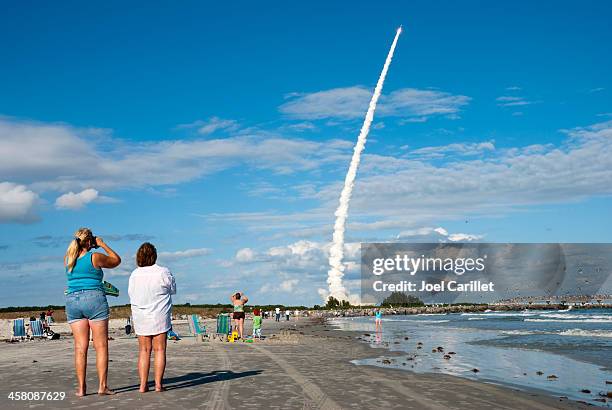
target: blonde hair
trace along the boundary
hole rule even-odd
[[[69,272],[71,273],[82,250],[87,248],[89,238],[93,237],[92,231],[87,228],[80,228],[74,233],[74,237],[70,243],[67,249],[65,256],[65,262]]]

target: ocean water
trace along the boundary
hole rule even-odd
[[[444,314],[384,316],[382,333],[375,333],[374,317],[345,318],[334,320],[333,324],[343,330],[359,331],[370,335],[364,338],[375,347],[382,347],[407,353],[386,364],[382,363],[382,356],[356,361],[355,363],[399,368],[414,372],[431,373],[442,373],[521,388],[538,389],[555,396],[563,396],[601,406],[608,406],[612,403],[596,401],[612,389],[606,381],[612,382],[612,311],[603,309],[581,310],[467,313],[461,314]],[[450,359],[443,358],[448,352],[455,352]],[[431,352],[441,346],[445,352]]]

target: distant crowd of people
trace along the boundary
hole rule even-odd
[[[274,311],[263,311],[257,308],[253,310],[253,338],[261,338],[261,332],[262,320],[274,317],[276,322],[281,321],[281,314],[285,315],[285,320],[289,321],[292,314],[297,320],[301,313],[298,309],[293,311],[286,309],[282,312],[280,307],[276,307]],[[238,334],[239,339],[244,339],[245,304],[248,302],[248,297],[242,292],[236,292],[230,296],[230,300],[233,306],[232,318],[234,321],[234,327]]]

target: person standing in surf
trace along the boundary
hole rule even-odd
[[[233,306],[233,317],[235,325],[238,331],[239,337],[241,339],[243,339],[244,323],[245,318],[244,305],[248,302],[248,298],[241,292],[237,292],[232,294],[230,298]]]
[[[108,359],[108,335],[109,307],[103,287],[103,273],[102,268],[116,268],[121,262],[120,256],[114,251],[99,237],[95,237],[89,228],[81,228],[75,232],[64,257],[64,262],[67,279],[67,286],[65,306],[66,316],[74,338],[75,366],[78,385],[76,396],[86,396],[86,372],[90,330],[93,336],[93,342],[96,353],[96,364],[99,380],[98,394],[103,395],[115,394],[107,387]],[[106,253],[92,252],[92,248],[103,248]]]
[[[375,312],[375,322],[376,332],[382,331],[382,313],[380,309],[376,309]]]

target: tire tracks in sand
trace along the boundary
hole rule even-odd
[[[215,375],[220,381],[217,386],[214,386],[206,401],[208,404],[206,409],[213,410],[225,410],[230,409],[229,402],[229,387],[230,381],[223,372]],[[222,346],[216,346],[212,345],[214,351],[220,359],[222,371],[231,371],[231,363],[228,354]]]
[[[331,409],[341,409],[341,407],[335,402],[316,385],[299,372],[296,368],[280,357],[272,353],[264,347],[252,344],[251,347],[266,355],[268,357],[280,367],[283,371],[301,387],[304,393],[311,401],[310,405],[305,404],[304,408]]]

